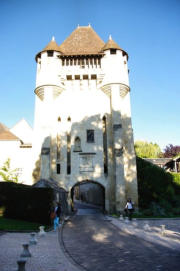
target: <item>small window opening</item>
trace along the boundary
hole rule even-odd
[[[87,142],[89,143],[93,143],[94,141],[94,130],[87,130]]]
[[[68,75],[66,76],[67,80],[72,80],[72,75]]]
[[[61,117],[59,115],[58,120],[58,122],[61,122]]]
[[[75,75],[75,80],[80,80],[80,75]]]
[[[116,51],[118,50],[114,49],[110,49],[110,54],[116,54]]]
[[[60,164],[61,163],[57,163],[56,166],[57,174],[60,174],[61,169]]]
[[[83,75],[83,80],[88,80],[88,75]]]
[[[81,139],[78,137],[76,137],[74,143],[74,152],[81,152],[82,151],[81,146]]]
[[[73,63],[73,59],[70,59],[70,64],[72,67]]]
[[[66,65],[65,64],[65,60],[63,58],[62,60],[62,66]]]
[[[91,78],[92,80],[96,80],[97,79],[97,75],[93,74],[92,73]]]
[[[48,51],[47,52],[47,56],[49,57],[53,57],[53,54],[54,52],[50,50]]]
[[[67,119],[70,123],[71,121],[71,117],[68,117]]]

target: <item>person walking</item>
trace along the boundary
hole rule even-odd
[[[132,215],[134,210],[133,205],[133,204],[130,198],[127,200],[127,202],[124,210],[126,214],[129,218],[129,220],[132,220]]]
[[[61,208],[60,203],[57,203],[57,206],[55,208],[54,213],[55,211],[54,224],[54,231],[56,231],[56,229],[59,225],[60,227],[60,222]]]

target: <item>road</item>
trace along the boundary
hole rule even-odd
[[[146,271],[161,270],[166,271],[175,270],[179,270],[180,262],[180,252],[172,248],[171,249],[164,246],[146,241],[136,236],[130,235],[119,229],[109,222],[105,218],[99,209],[78,203],[76,206],[78,209],[77,214],[67,223],[65,225],[63,229],[62,236],[65,249],[69,256],[75,262],[84,270],[93,271],[124,271],[128,270],[139,271]]]

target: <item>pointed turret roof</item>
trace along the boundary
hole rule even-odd
[[[110,34],[109,39],[105,45],[102,49],[102,51],[108,50],[111,49],[115,49],[120,50],[124,52],[124,54],[126,54],[128,58],[128,54],[121,48],[119,46],[112,38]]]
[[[42,51],[42,52],[45,51],[50,51],[48,50],[55,51],[60,51],[58,44],[56,42],[54,37],[52,37],[52,39],[48,44]]]
[[[43,52],[48,51],[54,51],[61,52],[59,47],[57,43],[56,42],[54,37],[52,37],[52,39],[44,49],[37,54],[35,58],[36,58],[36,61],[38,56],[38,55]]]
[[[9,130],[4,124],[0,123],[0,140],[6,140],[4,141],[9,140],[7,141],[12,140],[20,140],[19,138],[9,131]]]
[[[65,41],[61,44],[59,48],[61,52],[65,55],[85,55],[98,54],[100,53],[102,48],[105,44],[103,40],[99,37],[90,25],[88,26],[78,26]]]

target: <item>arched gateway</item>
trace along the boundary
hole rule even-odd
[[[57,183],[68,192],[68,198],[70,203],[72,189],[85,180],[92,180],[104,187],[104,196],[105,210],[109,212],[119,211],[124,208],[127,197],[131,197],[134,202],[138,204],[136,169],[136,164],[133,141],[133,135],[131,122],[130,99],[128,72],[128,54],[110,37],[106,44],[90,26],[84,27],[78,26],[66,40],[59,47],[54,38],[42,51],[36,55],[37,67],[37,73],[35,95],[35,117],[33,151],[35,180],[44,179]]]

